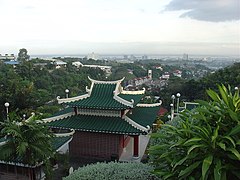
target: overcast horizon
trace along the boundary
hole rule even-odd
[[[0,54],[12,53],[17,54],[20,48],[26,48],[30,55],[67,54],[88,54],[92,52],[99,54],[167,54],[171,55],[187,53],[194,55],[207,55],[240,56],[240,0],[129,0],[117,0],[113,1],[107,0],[13,0],[0,0],[0,18],[1,22],[0,37]]]

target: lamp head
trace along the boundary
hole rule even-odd
[[[7,102],[4,104],[6,108],[8,108],[10,104]]]

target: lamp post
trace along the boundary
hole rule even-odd
[[[173,106],[174,108],[175,99],[175,95],[173,95],[171,97]]]
[[[174,105],[172,104],[170,104],[171,110],[171,121],[174,117]]]
[[[66,96],[67,99],[69,94],[69,89],[67,89],[65,90]]]
[[[176,94],[177,98],[177,115],[179,112],[179,99],[181,95],[182,94],[178,93]]]
[[[8,110],[10,109],[8,109],[10,104],[7,102],[4,104],[6,108],[7,118],[8,121],[9,119]]]
[[[26,114],[23,114],[23,120],[25,120],[26,116]]]

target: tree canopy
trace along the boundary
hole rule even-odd
[[[165,179],[219,179],[223,180],[230,179],[240,179],[240,150],[240,104],[239,89],[232,94],[232,90],[223,86],[218,86],[219,94],[212,90],[207,90],[207,94],[209,95],[210,101],[198,101],[200,105],[199,107],[191,111],[185,111],[178,116],[169,124],[163,125],[159,132],[153,135],[155,139],[150,149],[150,158],[156,168],[154,170],[157,175]]]
[[[35,112],[52,113],[57,111],[56,105],[54,100],[58,96],[65,97],[65,89],[70,89],[70,96],[75,96],[81,93],[85,92],[85,86],[90,84],[89,83],[87,76],[97,79],[105,79],[104,73],[102,70],[98,69],[93,70],[89,68],[85,68],[78,69],[69,64],[68,64],[66,68],[57,69],[48,62],[50,64],[45,66],[37,65],[30,61],[24,61],[15,68],[9,65],[0,62],[0,116],[2,120],[6,115],[4,104],[6,102],[10,103],[9,111],[16,111],[21,116],[24,114],[30,114],[31,112]]]
[[[19,161],[24,164],[31,165],[35,165],[50,158],[53,154],[52,143],[53,134],[51,133],[46,125],[37,121],[32,117],[26,120],[8,119],[3,123],[3,127],[1,131],[1,135],[6,137],[6,143],[0,146],[0,152],[1,152],[0,156],[1,160],[13,162]]]
[[[27,49],[23,48],[19,50],[18,56],[17,60],[18,58],[18,61],[22,62],[27,61],[30,59],[30,55],[29,57]]]

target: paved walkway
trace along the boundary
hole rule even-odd
[[[139,158],[137,158],[133,157],[133,148],[134,140],[132,136],[128,144],[125,149],[124,149],[122,154],[119,159],[119,161],[128,162],[140,162],[143,156],[148,144],[150,137],[149,135],[140,135],[139,138]]]

